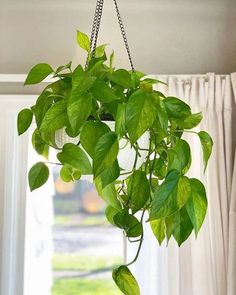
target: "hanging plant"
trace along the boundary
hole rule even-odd
[[[107,60],[106,45],[96,46],[101,16],[103,1],[98,1],[91,39],[83,32],[77,32],[77,40],[80,47],[88,53],[86,66],[79,65],[73,69],[71,62],[54,70],[49,64],[41,63],[33,67],[26,78],[25,85],[29,85],[39,83],[51,74],[56,79],[43,90],[31,109],[24,109],[19,113],[17,122],[19,135],[23,134],[30,126],[34,117],[37,126],[32,137],[32,143],[35,150],[47,159],[50,147],[56,150],[58,162],[61,166],[60,175],[65,182],[75,181],[84,175],[92,175],[98,193],[107,204],[105,213],[109,222],[123,231],[129,242],[139,243],[137,254],[133,261],[114,270],[112,275],[115,282],[122,292],[127,295],[140,295],[138,284],[128,267],[137,260],[144,238],[143,222],[148,222],[159,244],[173,237],[180,246],[194,230],[197,235],[203,223],[207,208],[207,199],[204,185],[197,179],[185,176],[191,165],[191,148],[183,137],[186,132],[198,136],[203,150],[204,169],[206,169],[213,145],[210,135],[204,131],[198,132],[192,131],[202,120],[202,113],[193,114],[189,105],[175,97],[168,97],[153,88],[154,84],[163,83],[154,79],[146,78],[145,74],[134,70],[127,41],[117,5],[115,1],[119,21],[131,64],[132,70],[120,69],[116,70],[113,65],[114,53]],[[48,162],[38,162],[29,171],[29,186],[32,191],[42,186],[49,177]],[[127,164],[123,159],[126,153]]]

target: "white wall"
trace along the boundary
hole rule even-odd
[[[118,0],[126,26],[135,63],[137,68],[148,73],[203,73],[207,72],[226,73],[236,71],[236,0]],[[31,66],[39,61],[46,61],[55,66],[61,63],[67,63],[70,59],[81,60],[81,53],[77,48],[75,40],[75,32],[77,28],[89,33],[91,25],[91,19],[94,12],[95,0],[0,0],[0,73],[26,73]],[[112,0],[106,0],[102,27],[101,42],[112,43],[112,47],[117,51],[118,59],[116,63],[120,66],[129,66],[123,48],[114,13]]]

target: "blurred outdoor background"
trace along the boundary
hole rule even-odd
[[[54,223],[52,230],[53,240],[53,255],[52,262],[54,283],[52,289],[52,295],[73,295],[77,294],[86,295],[116,295],[121,294],[118,290],[113,281],[111,275],[112,269],[123,262],[123,241],[121,231],[116,229],[107,222],[104,214],[105,204],[98,195],[92,183],[87,180],[80,180],[76,182],[65,183],[60,179],[59,172],[59,166],[55,165],[53,168],[53,175],[55,187],[55,193],[53,197]]]

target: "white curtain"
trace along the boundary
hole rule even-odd
[[[190,239],[179,248],[172,239],[167,249],[166,245],[159,247],[149,228],[149,223],[144,224],[147,232],[144,238],[143,248],[139,260],[132,268],[141,286],[141,295],[236,295],[236,168],[235,157],[236,135],[236,74],[222,76],[211,74],[201,76],[155,76],[153,77],[166,82],[169,86],[160,86],[159,89],[167,95],[176,96],[181,98],[191,105],[193,112],[203,111],[204,119],[199,129],[208,131],[212,135],[214,142],[213,153],[207,171],[203,175],[203,168],[201,150],[198,137],[190,133],[187,138],[191,145],[193,152],[193,163],[189,175],[201,179],[205,184],[207,189],[209,205],[206,220],[197,240],[196,240],[193,233]],[[128,259],[131,259],[135,252],[134,247],[128,249]]]

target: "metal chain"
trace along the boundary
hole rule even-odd
[[[135,71],[134,66],[132,59],[130,50],[128,42],[127,37],[124,26],[119,9],[118,5],[116,0],[113,0],[113,2],[114,2],[117,15],[118,21],[120,28],[121,32],[125,45],[128,56],[132,71],[134,72]]]
[[[101,0],[97,0],[95,11],[94,16],[92,28],[90,40],[90,53],[93,47],[93,42],[96,28],[98,16],[99,9]]]
[[[97,0],[97,3],[96,4],[94,16],[92,28],[90,39],[90,52],[92,52],[94,47],[94,39],[97,28],[97,26],[99,14],[100,9],[101,5],[101,0]],[[86,69],[88,66],[89,59],[90,57],[90,53],[88,53],[85,67]]]
[[[99,31],[100,29],[101,20],[103,11],[104,0],[97,0],[94,17],[90,41],[90,47],[91,57],[94,58],[95,56],[96,49]],[[134,72],[135,71],[128,42],[127,37],[124,26],[119,9],[118,5],[117,0],[113,0],[113,1],[115,5],[116,12],[121,32],[125,45],[128,56],[132,71]],[[86,64],[86,68],[87,68],[89,59],[89,55],[88,53]]]
[[[101,21],[103,10],[104,0],[100,0],[98,11],[97,18],[96,28],[95,30],[94,41],[93,48],[91,48],[92,50],[92,57],[93,59],[95,57],[95,53],[97,45],[98,36],[100,28]]]

